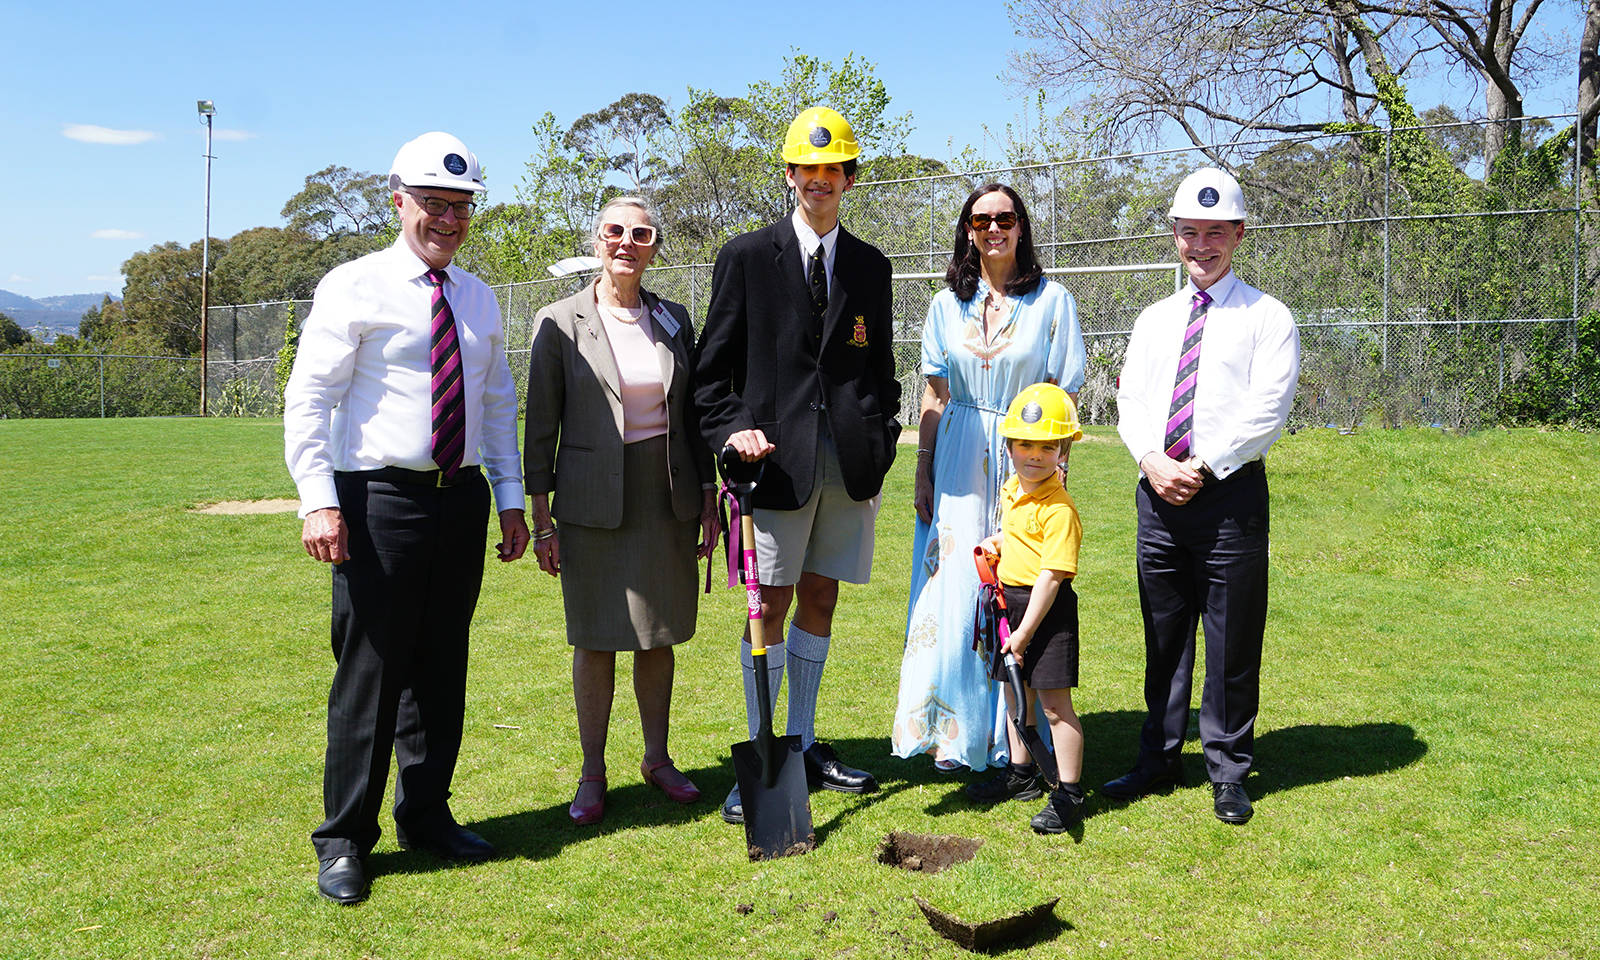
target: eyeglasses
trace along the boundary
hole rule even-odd
[[[1019,221],[1019,217],[1014,211],[1007,211],[996,215],[991,215],[987,213],[974,213],[970,215],[969,222],[971,227],[975,230],[987,230],[992,222],[1004,230],[1008,230],[1016,226]]]
[[[620,243],[625,237],[641,248],[654,246],[657,238],[657,231],[655,227],[647,224],[634,225],[630,227],[614,222],[606,222],[601,224],[599,236],[606,241]]]
[[[458,219],[468,219],[474,214],[476,203],[470,200],[450,201],[441,198],[422,195],[406,191],[430,216],[442,216],[447,209],[453,209]]]

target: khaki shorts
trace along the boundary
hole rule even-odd
[[[840,581],[862,584],[869,582],[874,544],[874,526],[882,495],[863,501],[853,500],[846,490],[831,435],[825,428],[819,448],[813,491],[808,501],[796,510],[755,509],[753,513],[758,569],[761,583],[768,586],[793,586],[804,572]]]

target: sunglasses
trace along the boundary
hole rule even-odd
[[[447,209],[453,209],[458,219],[468,219],[473,215],[476,205],[474,201],[466,200],[452,202],[441,198],[421,195],[406,191],[430,216],[442,216]]]
[[[1004,230],[1008,230],[1016,226],[1019,221],[1018,215],[1012,210],[995,215],[991,215],[987,213],[974,213],[970,215],[969,222],[971,227],[976,230],[987,230],[992,222]]]
[[[619,223],[611,222],[605,222],[600,227],[599,236],[606,241],[621,243],[625,237],[636,245],[643,247],[654,246],[657,238],[657,231],[654,226],[641,224],[629,227]]]

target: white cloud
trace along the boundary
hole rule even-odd
[[[89,275],[85,277],[85,281],[92,286],[104,288],[117,287],[119,290],[123,281],[122,275]]]
[[[114,145],[135,145],[158,139],[159,135],[152,131],[138,130],[119,130],[90,124],[68,124],[63,127],[62,134],[67,138],[87,143]]]
[[[29,283],[33,282],[32,278],[14,273],[10,275],[8,282],[13,283]]]
[[[140,239],[145,235],[141,232],[111,228],[94,230],[90,235],[92,239],[121,240],[129,240]]]
[[[258,134],[244,130],[230,129],[216,129],[213,133],[214,140],[228,142],[236,142],[256,139]]]

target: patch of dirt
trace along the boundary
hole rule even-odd
[[[906,870],[935,873],[954,865],[972,860],[984,840],[951,835],[933,835],[893,831],[879,845],[878,862]]]
[[[298,511],[299,500],[276,498],[249,501],[225,501],[201,507],[192,508],[191,512],[219,515],[273,514]]]

